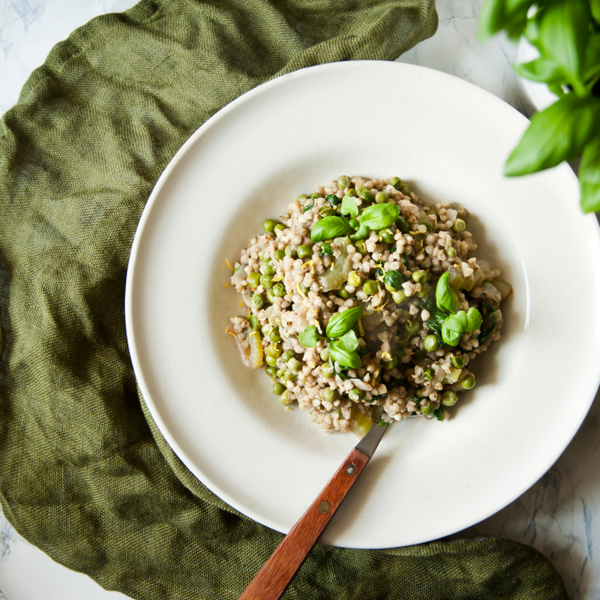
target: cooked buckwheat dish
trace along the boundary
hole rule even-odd
[[[325,431],[365,433],[377,417],[389,422],[416,415],[445,421],[461,395],[477,384],[472,368],[473,359],[499,337],[503,321],[500,305],[512,288],[489,263],[472,255],[478,246],[467,228],[467,210],[442,202],[427,206],[400,178],[380,179],[342,176],[309,194],[299,194],[279,219],[265,219],[262,233],[251,239],[232,268],[231,284],[241,295],[246,315],[232,317],[228,331],[235,339],[244,365],[265,371],[281,404],[288,409],[296,403]]]

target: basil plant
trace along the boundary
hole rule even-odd
[[[579,176],[583,212],[600,212],[600,0],[485,0],[480,14],[479,37],[482,42],[502,30],[514,41],[522,36],[539,51],[540,56],[533,61],[515,66],[517,74],[533,81],[545,83],[558,99],[553,105],[533,116],[530,125],[506,162],[505,176],[518,176],[543,170],[581,156]]]

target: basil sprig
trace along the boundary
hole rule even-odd
[[[340,337],[350,330],[363,313],[360,307],[355,307],[336,314],[329,321],[326,330],[327,337],[332,338]]]
[[[360,217],[360,223],[362,227],[377,231],[388,227],[393,224],[400,214],[400,209],[397,205],[388,203],[383,203],[381,204],[373,204],[364,209]]]
[[[314,243],[343,236],[347,233],[352,230],[352,226],[346,218],[337,216],[328,216],[321,219],[314,224],[311,230],[311,241]]]
[[[324,339],[324,337],[319,334],[316,326],[312,325],[306,328],[300,333],[298,338],[299,342],[303,347],[308,348],[314,348],[317,344],[320,339]]]
[[[362,363],[361,359],[356,350],[358,346],[358,340],[353,330],[350,330],[339,339],[331,341],[329,346],[330,356],[333,360],[338,362],[342,366],[356,369],[361,367]]]
[[[600,206],[600,2],[596,0],[485,0],[480,13],[479,36],[482,41],[504,30],[513,40],[522,36],[539,51],[539,57],[527,63],[515,66],[516,72],[523,77],[546,85],[559,98],[554,104],[533,116],[530,125],[505,164],[505,175],[520,176],[552,167],[564,161],[582,156],[579,172],[581,206],[584,212],[599,212]]]

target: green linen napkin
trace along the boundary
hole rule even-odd
[[[236,599],[282,537],[234,511],[191,476],[161,437],[138,395],[126,343],[124,320],[124,284],[131,243],[142,209],[159,175],[182,144],[210,115],[242,93],[271,78],[312,64],[351,59],[392,59],[436,31],[437,20],[433,0],[172,0],[143,0],[131,10],[94,19],[53,49],[45,64],[30,77],[16,106],[4,115],[0,130],[0,498],[4,513],[20,534],[66,567],[86,573],[104,587],[138,599]],[[316,546],[284,597],[291,599],[427,598],[468,599],[566,599],[563,583],[551,564],[535,550],[509,541],[486,539],[447,541],[384,551],[362,551]]]

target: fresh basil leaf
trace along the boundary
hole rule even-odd
[[[337,347],[349,352],[355,351],[358,347],[358,339],[354,331],[352,329],[335,341]]]
[[[370,231],[368,227],[364,226],[361,224],[359,228],[355,233],[350,235],[349,237],[351,241],[354,241],[363,240],[369,237],[370,233]]]
[[[563,83],[565,78],[561,68],[553,61],[544,57],[540,57],[532,61],[516,65],[513,67],[516,73],[522,77],[534,81],[555,84]]]
[[[600,137],[598,134],[595,139],[587,145],[583,153],[578,174],[580,183],[581,195],[581,206],[584,212],[596,212],[600,211]]]
[[[393,224],[400,214],[400,209],[396,204],[384,203],[382,204],[373,204],[364,209],[360,217],[360,221],[361,227],[368,227],[369,229],[377,231],[386,228]]]
[[[596,22],[600,24],[600,0],[590,0],[590,6],[593,17]]]
[[[442,310],[451,313],[456,312],[455,294],[449,283],[449,273],[445,272],[439,279],[436,288],[436,304],[439,310]]]
[[[443,340],[445,343],[453,347],[457,345],[463,332],[465,329],[467,322],[467,317],[463,310],[458,312],[460,313],[448,316],[443,323],[441,331]]]
[[[314,207],[314,201],[305,206],[302,212],[303,214]]]
[[[588,0],[567,0],[569,1],[551,2],[544,7],[544,12],[540,22],[540,42],[543,48],[543,55],[557,64],[561,68],[567,79],[577,92],[584,87],[581,78],[581,74],[589,32],[589,27],[591,14]]]
[[[351,329],[356,322],[363,314],[363,313],[360,307],[355,307],[336,314],[330,318],[326,330],[327,337],[332,338],[337,338],[342,336]]]
[[[585,146],[598,132],[600,125],[600,99],[592,97],[579,98],[571,93],[541,112],[533,116],[529,127],[507,161],[504,171],[506,176],[517,176],[531,173],[556,166],[564,160],[568,160],[580,155]]]
[[[354,197],[348,196],[344,196],[342,200],[341,209],[341,215],[350,215],[355,218],[359,213],[359,209]]]
[[[333,216],[328,216],[317,221],[311,230],[311,241],[314,243],[321,241],[327,240],[342,236],[349,232],[352,228],[348,220],[343,217]]]
[[[334,206],[338,206],[341,202],[339,198],[334,194],[331,194],[326,197],[327,202],[331,205]]]
[[[407,281],[407,277],[399,272],[395,270],[391,270],[386,273],[383,279],[383,283],[389,292],[391,287],[394,290],[399,290],[402,288],[402,284]]]
[[[493,35],[504,29],[509,36],[514,39],[518,38],[522,33],[527,21],[527,12],[530,6],[534,3],[533,0],[485,0],[480,11],[478,29],[478,37],[481,42],[485,42]]]
[[[342,366],[356,369],[362,367],[362,362],[359,355],[354,351],[348,351],[338,345],[340,341],[331,341],[329,349],[331,358]]]
[[[301,332],[298,338],[299,342],[303,347],[308,348],[314,348],[317,344],[319,340],[324,338],[318,332],[316,326],[313,325],[309,326]]]
[[[467,320],[467,324],[465,330],[469,332],[473,332],[481,327],[483,320],[482,316],[478,309],[474,307],[470,307],[466,314]]]

